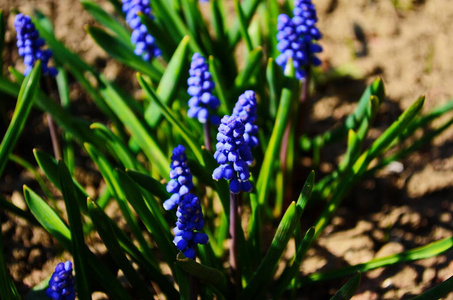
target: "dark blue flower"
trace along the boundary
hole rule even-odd
[[[247,192],[251,191],[252,187],[251,183],[248,180],[250,176],[247,162],[253,161],[253,159],[249,145],[244,140],[245,127],[241,119],[235,116],[224,116],[219,127],[217,137],[216,151],[213,156],[220,165],[213,172],[213,179],[217,180],[222,179],[230,180],[230,191],[235,194],[243,191]]]
[[[126,21],[133,31],[131,37],[131,41],[135,46],[135,54],[142,57],[145,61],[149,61],[153,58],[161,55],[161,51],[157,46],[154,37],[148,33],[146,26],[142,24],[140,18],[138,15],[139,11],[151,19],[152,19],[150,4],[149,0],[123,0],[122,10],[126,15]]]
[[[244,141],[252,148],[257,146],[259,141],[257,136],[258,132],[258,127],[255,123],[257,119],[257,104],[255,94],[253,90],[248,90],[243,93],[239,98],[233,110],[233,116],[239,117],[242,121],[245,127],[244,137]]]
[[[187,162],[187,158],[185,154],[185,146],[179,145],[173,150],[172,161],[170,167],[170,176],[171,180],[167,184],[166,188],[168,192],[173,194],[169,199],[165,201],[163,205],[166,210],[170,210],[176,207],[179,203],[181,197],[189,192],[193,187],[192,176],[189,168]]]
[[[277,64],[284,69],[289,58],[292,58],[296,73],[296,78],[300,79],[305,77],[305,68],[309,65],[319,66],[322,62],[316,57],[316,53],[322,52],[322,47],[314,42],[319,40],[322,36],[319,30],[315,27],[317,20],[316,9],[310,0],[295,0],[295,7],[293,11],[294,17],[292,18],[285,14],[279,14],[277,28],[278,29],[277,38],[278,42],[277,47],[281,54],[276,59]]]
[[[52,299],[61,300],[71,300],[75,299],[74,281],[72,264],[69,260],[64,263],[57,264],[56,268],[49,281],[49,286],[46,291],[46,295]]]
[[[189,109],[187,113],[189,117],[198,119],[202,123],[206,123],[208,120],[212,125],[217,125],[220,123],[220,119],[214,112],[218,109],[220,102],[216,96],[212,95],[212,90],[214,89],[215,85],[211,78],[211,74],[208,69],[208,65],[205,60],[199,53],[195,53],[192,58],[191,67],[189,71],[188,88],[188,93],[191,97],[189,101]]]
[[[42,70],[43,74],[55,77],[58,72],[54,67],[49,67],[48,64],[49,60],[52,56],[52,52],[48,49],[41,49],[45,44],[43,39],[39,37],[39,33],[32,22],[30,17],[21,13],[16,15],[14,23],[15,29],[17,33],[17,42],[18,52],[20,56],[24,57],[25,70],[23,75],[27,75],[32,69],[37,60],[41,60],[42,64]]]
[[[178,209],[176,215],[178,219],[176,223],[176,227],[173,229],[175,236],[173,241],[178,250],[182,251],[187,258],[195,259],[195,249],[197,244],[206,244],[208,241],[208,236],[204,233],[200,232],[204,225],[202,210],[199,200],[194,194],[189,193],[181,196],[178,206]]]

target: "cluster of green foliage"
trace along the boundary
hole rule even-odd
[[[360,272],[437,255],[453,247],[453,238],[447,238],[409,251],[330,271],[301,276],[300,267],[310,246],[314,244],[353,186],[378,170],[426,145],[453,123],[453,118],[435,128],[430,125],[432,121],[453,109],[453,101],[421,116],[424,97],[420,97],[367,148],[364,143],[385,96],[382,79],[377,79],[366,88],[353,113],[341,124],[317,136],[297,136],[294,119],[304,81],[295,80],[293,67],[289,63],[284,73],[274,62],[276,55],[276,22],[278,14],[291,9],[290,1],[234,0],[235,14],[227,13],[226,1],[214,0],[202,3],[192,0],[151,0],[154,20],[140,16],[162,51],[162,57],[147,63],[135,55],[119,0],[109,0],[116,13],[110,14],[91,0],[80,0],[81,4],[100,25],[86,27],[87,34],[114,59],[137,72],[137,79],[143,91],[143,98],[138,100],[72,51],[56,38],[50,20],[37,11],[32,20],[51,50],[59,72],[56,81],[59,104],[41,86],[40,63],[25,77],[11,66],[8,74],[0,74],[0,92],[18,99],[14,114],[0,147],[0,177],[9,161],[13,161],[32,171],[43,190],[39,193],[24,185],[23,194],[29,209],[23,210],[1,196],[0,207],[29,221],[30,225],[43,227],[73,256],[78,299],[90,299],[93,290],[101,290],[114,299],[151,299],[156,292],[170,299],[194,299],[197,293],[204,299],[220,298],[259,299],[269,296],[276,299],[291,291],[295,295],[311,283],[338,278],[351,277],[332,299],[349,299],[360,284]],[[255,161],[251,169],[254,191],[242,197],[242,205],[249,214],[238,231],[238,258],[242,276],[238,283],[226,267],[230,201],[228,182],[212,180],[212,172],[217,166],[212,154],[202,146],[203,127],[186,116],[188,96],[186,82],[190,58],[195,51],[209,58],[209,67],[216,85],[215,92],[221,102],[220,113],[229,115],[239,95],[249,89],[255,90],[258,98],[258,118],[260,145],[254,152]],[[178,253],[172,242],[174,215],[163,210],[161,203],[170,197],[161,180],[168,180],[171,150],[178,144],[186,145],[190,168],[194,176],[195,192],[202,200],[209,243],[198,247],[198,261],[191,260]],[[11,153],[27,121],[31,109],[37,109],[49,114],[62,132],[63,158],[58,161],[44,151],[34,150],[37,166]],[[347,145],[342,160],[331,174],[316,181],[313,171],[296,191],[301,196],[293,198],[289,206],[284,204],[285,192],[292,190],[301,155],[312,155],[314,163],[320,161],[320,151],[327,145],[346,141]],[[85,151],[97,167],[108,188],[98,199],[92,199],[74,176],[78,148]],[[95,123],[71,113],[69,78],[74,79],[109,122],[105,124]],[[5,265],[2,240],[0,234],[0,299],[20,299]],[[304,233],[299,223],[308,202],[323,204],[325,208],[311,228]],[[86,241],[95,231],[101,237],[111,258],[111,266],[107,266],[89,248]],[[422,295],[420,299],[439,298],[453,289],[450,279]],[[127,231],[120,227],[104,210],[114,200],[127,224]],[[276,271],[288,243],[294,243],[296,251],[282,274],[276,276]],[[65,212],[37,171],[38,166],[63,197]],[[263,228],[273,228],[271,246],[263,246]],[[4,21],[0,13],[0,49],[3,49]],[[43,281],[30,295],[40,295],[48,283]],[[286,128],[290,131],[285,154],[281,153]],[[210,9],[207,22],[200,10],[201,6]],[[422,128],[423,137],[414,141],[411,137]],[[166,264],[174,279],[162,272],[162,264]],[[127,285],[116,276],[119,268],[125,276]],[[320,71],[314,70],[314,83]]]

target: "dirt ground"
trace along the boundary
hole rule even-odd
[[[378,76],[385,81],[387,96],[379,112],[371,137],[375,137],[386,128],[420,95],[427,95],[423,113],[446,102],[453,96],[453,34],[451,30],[453,15],[453,3],[448,0],[361,0],[357,1],[313,0],[318,10],[319,26],[324,36],[320,43],[325,51],[319,56],[323,61],[323,69],[327,72],[337,69],[350,74],[349,78],[337,79],[318,85],[315,95],[309,132],[313,134],[334,125],[354,110],[357,101],[367,84]],[[450,128],[431,145],[401,161],[398,171],[387,169],[353,189],[318,242],[309,252],[309,257],[302,265],[303,274],[359,263],[426,244],[453,235],[453,128]],[[2,213],[2,230],[5,240],[8,266],[18,287],[23,294],[50,275],[56,262],[69,258],[51,237],[42,230],[30,227],[23,221],[11,215]],[[376,270],[363,274],[358,293],[353,299],[408,299],[432,287],[453,275],[452,250],[439,256],[415,262]],[[12,6],[28,13],[32,7],[38,7],[54,20],[57,36],[70,48],[80,53],[91,63],[102,62],[110,76],[120,75],[120,69],[113,61],[106,61],[106,55],[94,45],[84,32],[83,25],[94,22],[82,9],[78,1],[63,0],[35,1],[1,0],[0,8],[7,12]],[[0,192],[19,206],[24,206],[21,189],[24,183],[32,184],[31,175],[17,167],[9,165],[7,174],[0,185]],[[299,299],[325,299],[339,288],[345,281],[338,280],[309,286],[299,295]],[[16,61],[13,32],[8,32],[6,38],[8,51],[3,54],[5,61],[10,63]],[[19,153],[33,161],[31,150],[36,145],[21,138]],[[326,161],[320,170],[330,170],[336,158],[325,151],[322,156]],[[97,178],[94,171],[86,175],[82,183],[95,192],[98,187],[89,178]],[[41,114],[34,112],[36,130],[45,132]],[[8,27],[13,28],[12,16],[8,16]],[[84,95],[71,94],[75,102]],[[39,141],[45,150],[48,140],[44,139]],[[451,114],[442,118],[444,122]],[[453,299],[452,292],[447,299]]]

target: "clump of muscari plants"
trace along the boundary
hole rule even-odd
[[[432,120],[452,109],[451,103],[425,115],[420,114],[424,100],[421,96],[368,147],[364,143],[385,95],[383,83],[379,77],[367,87],[352,114],[339,126],[315,136],[308,134],[311,83],[322,76],[317,55],[322,50],[315,6],[311,1],[234,1],[235,14],[229,13],[224,1],[108,0],[115,10],[113,15],[91,0],[80,0],[81,4],[99,24],[86,26],[86,33],[114,59],[138,73],[136,79],[144,93],[137,99],[69,49],[55,36],[49,19],[39,12],[29,17],[18,13],[16,21],[19,54],[24,57],[25,73],[10,66],[9,73],[0,75],[0,91],[18,99],[16,109],[0,147],[0,175],[4,175],[5,165],[11,160],[34,172],[43,191],[24,186],[23,194],[29,209],[21,209],[2,197],[0,207],[48,231],[73,258],[74,278],[71,261],[57,265],[54,275],[32,291],[31,295],[42,292],[55,299],[73,299],[75,290],[79,299],[89,299],[94,291],[101,290],[113,299],[152,299],[156,294],[169,299],[211,299],[215,293],[219,299],[245,299],[282,298],[310,288],[311,283],[341,278],[349,280],[334,297],[350,298],[358,288],[361,273],[372,269],[436,255],[451,248],[453,239],[449,238],[384,258],[325,272],[301,275],[300,267],[308,250],[321,234],[352,187],[378,170],[427,144],[452,124],[453,120],[427,130]],[[32,109],[37,109],[50,115],[58,128],[53,131],[54,155],[35,149],[36,162],[46,178],[60,191],[64,201],[65,213],[33,165],[11,154]],[[94,199],[77,181],[74,171],[79,154],[77,144],[87,153],[97,167],[108,188]],[[345,141],[347,146],[335,171],[321,178],[300,165],[301,156],[312,156],[315,170],[322,159],[321,151],[325,146]],[[69,97],[71,85],[68,78],[74,79],[109,122],[95,122],[77,115]],[[5,265],[2,240],[0,234],[0,299],[20,299]],[[88,237],[96,232],[102,238],[110,258],[108,265],[90,249]],[[299,224],[308,203],[326,207],[308,230]],[[453,289],[450,278],[429,291],[426,297],[439,297]],[[291,261],[281,261],[288,243],[294,243],[296,251]],[[116,216],[108,215],[105,209],[113,201],[119,209]],[[410,139],[420,129],[426,130],[421,139]],[[282,274],[275,274],[279,263],[286,265]],[[127,225],[121,228],[115,221],[120,216]],[[1,14],[0,33],[4,32],[4,20]],[[271,237],[270,247],[262,241]],[[210,13],[201,15],[201,7]],[[59,89],[52,89],[52,79]]]

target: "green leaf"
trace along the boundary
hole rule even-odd
[[[149,131],[143,123],[133,112],[112,84],[107,80],[101,76],[101,80],[103,84],[99,89],[107,103],[124,124],[147,157],[155,166],[162,177],[166,177],[169,172],[169,168],[166,157]]]
[[[229,294],[229,286],[227,277],[223,273],[218,270],[213,268],[207,267],[198,263],[194,260],[187,258],[180,252],[177,256],[176,266],[177,265],[186,272],[194,276],[199,279],[202,283],[206,284],[210,284],[223,293],[223,297]]]
[[[224,114],[228,114],[231,110],[231,108],[224,91],[224,86],[221,81],[220,73],[219,73],[217,65],[218,65],[218,61],[211,55],[209,57],[209,69],[211,73],[213,81],[214,81],[215,85],[215,91],[221,103],[221,105],[219,109],[219,113]]]
[[[126,170],[126,173],[137,183],[143,188],[152,194],[163,200],[170,198],[171,194],[166,191],[165,185],[153,178],[146,174],[136,171],[130,170]]]
[[[237,19],[239,23],[239,30],[246,45],[249,52],[253,51],[253,46],[247,29],[248,25],[248,21],[242,8],[242,6],[239,0],[234,0],[234,4],[237,16]]]
[[[261,0],[250,0],[242,2],[242,8],[244,12],[244,19],[241,21],[244,23],[242,26],[247,27],[256,10],[258,6],[261,2]],[[229,31],[228,32],[228,43],[230,46],[230,50],[233,50],[236,46],[240,38],[241,33],[241,23],[238,18],[235,18],[234,22]]]
[[[55,158],[44,152],[35,148],[33,151],[36,160],[39,166],[43,171],[47,178],[61,191],[61,188],[58,170],[58,164]],[[73,178],[73,182],[76,187],[75,194],[76,192],[76,199],[80,200],[79,205],[84,213],[88,213],[85,199],[89,196],[80,185]]]
[[[66,250],[71,251],[71,233],[67,226],[47,203],[39,196],[26,186],[24,186],[24,195],[28,206],[33,214],[46,231],[47,231],[61,243]],[[101,263],[91,251],[87,250],[87,265],[90,269],[90,273],[95,277],[104,288],[106,292],[110,295],[112,299],[130,299],[128,294],[121,285],[118,280],[103,263]]]
[[[301,278],[300,284],[329,280],[343,277],[354,274],[356,271],[364,272],[378,268],[405,262],[423,259],[435,256],[453,248],[453,237],[449,237],[423,246],[396,254],[380,258],[377,258],[365,263],[345,267],[322,273],[313,273],[306,277]]]
[[[102,139],[106,142],[110,149],[110,153],[118,158],[121,162],[125,168],[136,170],[145,171],[145,169],[138,161],[134,155],[128,147],[120,140],[118,136],[113,133],[108,127],[103,124],[99,123],[94,123],[89,127],[94,130],[96,134],[100,135]]]
[[[273,129],[269,144],[265,152],[264,158],[259,175],[257,185],[258,197],[260,205],[264,204],[269,193],[268,193],[270,186],[268,183],[271,179],[270,179],[273,168],[281,143],[290,114],[292,105],[291,105],[293,98],[293,87],[295,83],[294,72],[294,68],[291,60],[289,60],[287,65],[289,68],[289,74],[286,78],[285,85],[282,92],[276,120]]]
[[[95,226],[109,253],[122,271],[135,291],[136,291],[138,296],[143,299],[151,299],[153,297],[138,273],[133,267],[131,263],[126,256],[117,240],[117,237],[110,222],[110,220],[96,204],[95,202],[89,200],[88,206],[89,212]]]
[[[85,149],[96,164],[109,189],[111,193],[117,201],[119,207],[130,229],[135,237],[139,243],[141,247],[142,251],[146,252],[147,255],[152,256],[152,251],[149,245],[145,239],[138,223],[131,211],[117,177],[117,173],[114,173],[114,168],[110,164],[106,158],[96,149],[91,145],[85,143]]]
[[[19,93],[15,110],[10,124],[4,136],[0,145],[0,176],[1,176],[7,163],[9,154],[11,153],[24,127],[32,107],[35,94],[39,83],[41,72],[41,64],[39,60],[25,79],[22,85]]]
[[[453,276],[451,276],[451,277],[429,290],[416,297],[415,297],[410,300],[431,300],[440,299],[447,296],[449,293],[453,291]]]
[[[235,80],[234,85],[235,85],[235,89],[238,90],[242,89],[244,85],[248,85],[254,71],[255,71],[259,68],[263,54],[263,50],[261,46],[259,46],[252,50],[247,60],[247,62],[244,68],[238,75]]]
[[[177,129],[185,141],[189,146],[196,157],[200,163],[203,163],[203,159],[200,148],[194,141],[195,139],[187,129],[182,126],[180,121],[176,117],[172,111],[162,101],[144,79],[141,74],[136,74],[140,85],[144,90],[147,95],[160,109],[165,117],[175,129]]]
[[[161,76],[160,72],[151,64],[145,61],[140,57],[135,54],[132,45],[123,41],[118,38],[111,35],[102,29],[94,26],[87,26],[86,29],[87,33],[92,36],[96,43],[102,48],[111,56],[126,65],[130,66],[130,67],[146,74],[155,80],[158,80]]]
[[[348,300],[352,298],[356,292],[360,284],[361,277],[361,273],[357,272],[347,283],[343,285],[339,291],[330,299],[333,300]]]
[[[130,34],[119,21],[105,11],[101,6],[94,2],[89,0],[80,0],[81,3],[85,10],[86,10],[100,23],[109,29],[119,37],[127,43],[130,39]]]
[[[77,286],[77,294],[80,299],[91,299],[87,266],[85,265],[88,260],[86,253],[88,249],[85,243],[84,238],[82,222],[79,204],[80,199],[77,199],[76,189],[71,176],[64,162],[60,161],[59,162],[58,166],[61,190],[65,203],[68,216],[72,240],[72,251],[74,259],[74,267],[76,274],[75,279]]]
[[[301,243],[297,249],[295,257],[293,262],[291,266],[286,268],[275,284],[274,293],[273,291],[274,298],[278,299],[294,278],[296,278],[298,273],[300,269],[300,266],[308,250],[312,243],[315,231],[312,226],[306,233]]]
[[[163,75],[156,92],[164,105],[170,105],[174,99],[175,95],[178,90],[178,88],[187,74],[183,73],[185,72],[188,64],[187,55],[188,57],[188,49],[189,37],[185,36],[181,41],[178,47],[174,53]],[[162,112],[158,104],[153,101],[147,108],[144,115],[146,121],[153,129],[158,123],[162,116]]]
[[[123,172],[118,170],[117,173],[120,186],[124,193],[126,198],[135,211],[139,216],[149,231],[153,236],[161,252],[169,266],[173,266],[176,255],[176,249],[172,242],[172,238],[170,229],[166,223],[165,219],[163,217],[161,207],[156,206],[155,202],[149,201],[145,203],[139,187],[132,179]]]
[[[1,195],[0,196],[0,208],[4,211],[8,211],[25,220],[30,224],[32,225],[39,226],[39,224],[36,219],[30,212],[26,211],[23,210],[11,202]]]
[[[277,268],[278,263],[282,256],[293,233],[296,226],[299,222],[304,209],[309,198],[314,184],[314,173],[312,170],[305,183],[297,203],[292,202],[286,211],[278,227],[273,239],[270,247],[264,258],[261,262],[258,268],[254,274],[250,282],[240,295],[240,299],[247,299],[256,298],[260,293],[260,289],[271,281]]]
[[[143,14],[142,12],[138,12],[137,16],[138,15],[141,21],[146,27],[149,34],[154,37],[156,43],[158,47],[161,51],[163,57],[167,62],[175,50],[177,46],[179,41],[176,37],[178,35],[172,35],[169,27],[165,23],[163,28],[161,25],[163,24],[158,24],[155,20],[151,19],[148,15]]]
[[[32,213],[45,230],[47,231],[61,243],[65,249],[71,249],[71,234],[67,226],[58,215],[45,201],[29,188],[24,185],[24,195],[26,202]]]

